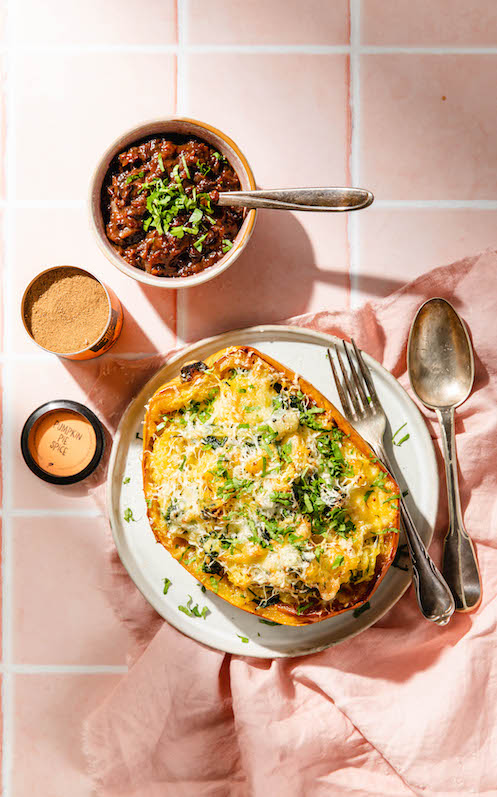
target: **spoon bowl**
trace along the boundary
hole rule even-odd
[[[472,345],[464,324],[455,310],[449,302],[441,298],[434,298],[424,303],[419,310],[412,325],[408,345],[408,368],[413,390],[421,401],[429,408],[456,407],[463,403],[470,394],[474,380],[474,359]]]

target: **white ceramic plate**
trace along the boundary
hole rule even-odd
[[[394,605],[409,585],[410,573],[392,566],[370,601],[370,608],[356,616],[350,611],[316,624],[302,627],[266,626],[256,617],[234,607],[211,592],[202,593],[197,581],[156,542],[148,522],[142,487],[141,459],[142,453],[142,424],[145,406],[156,389],[177,375],[183,363],[202,359],[229,345],[252,345],[299,373],[340,408],[339,402],[326,356],[326,349],[336,338],[301,328],[280,326],[261,326],[227,333],[194,344],[170,360],[147,384],[128,408],[116,433],[110,461],[108,484],[108,510],[115,542],[121,559],[129,574],[144,596],[162,617],[187,635],[207,645],[231,653],[260,657],[277,657],[294,656],[319,651],[355,635],[375,622]],[[393,376],[372,358],[365,355],[373,374],[375,385],[393,431],[406,422],[402,435],[408,432],[411,437],[400,447],[390,447],[402,475],[400,487],[409,489],[408,503],[414,520],[425,543],[431,542],[438,501],[438,475],[433,445],[422,416],[415,405]],[[190,594],[194,602],[209,609],[206,619],[189,617],[178,609],[178,605],[185,605]],[[164,576],[173,582],[166,596],[162,593]],[[132,509],[135,521],[123,521],[126,508]]]

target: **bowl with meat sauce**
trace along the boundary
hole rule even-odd
[[[255,181],[249,164],[235,143],[221,131],[202,122],[185,118],[172,117],[139,125],[120,137],[104,154],[93,176],[90,193],[90,215],[99,246],[110,261],[125,274],[143,283],[160,287],[177,288],[197,285],[213,278],[228,268],[240,254],[249,240],[255,221],[256,211],[217,205],[220,192],[255,189]]]

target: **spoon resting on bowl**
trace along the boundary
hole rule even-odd
[[[251,209],[258,208],[326,212],[339,212],[357,210],[368,207],[374,201],[374,195],[366,189],[349,187],[315,187],[311,188],[297,188],[269,190],[237,191],[221,192],[217,204],[222,206],[241,207]]]

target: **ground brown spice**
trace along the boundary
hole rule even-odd
[[[45,348],[58,353],[73,353],[93,345],[101,336],[105,330],[109,314],[109,305],[106,293],[98,281],[86,273],[60,266],[43,275],[33,283],[26,297],[24,308],[25,321],[28,329],[36,342]]]

